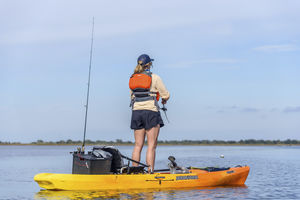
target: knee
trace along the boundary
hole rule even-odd
[[[155,143],[148,144],[148,149],[150,150],[154,150],[155,152],[157,145],[156,141]]]
[[[135,142],[135,149],[141,151],[143,147],[143,143]]]

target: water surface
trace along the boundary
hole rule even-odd
[[[72,157],[70,152],[77,148],[74,146],[0,146],[0,199],[87,199],[214,199],[218,198],[229,199],[300,199],[300,147],[296,146],[158,146],[157,153],[156,168],[167,168],[168,159],[169,154],[175,156],[179,166],[192,166],[196,167],[217,166],[221,167],[241,165],[249,165],[251,168],[245,187],[233,187],[197,188],[174,190],[141,190],[119,191],[89,191],[85,192],[71,191],[52,191],[42,190],[33,180],[33,176],[38,173],[46,172],[53,173],[71,173],[72,165]],[[133,146],[122,146],[118,147],[123,154],[130,156]],[[226,158],[219,158],[223,154]],[[145,150],[142,155],[145,157]]]

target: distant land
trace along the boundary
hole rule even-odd
[[[285,140],[264,140],[248,139],[244,139],[246,140],[241,140],[237,141],[231,140],[226,141],[222,140],[163,140],[158,140],[158,145],[201,145],[205,146],[214,145],[300,145],[300,140],[287,139]],[[55,142],[51,141],[48,141],[38,140],[34,142],[29,143],[13,142],[6,142],[0,141],[0,145],[81,145],[82,143],[83,142],[78,140],[76,141],[69,139],[67,140],[60,140]],[[94,141],[90,140],[86,140],[85,143],[87,145],[134,145],[134,142],[128,141],[124,141],[120,139],[118,139],[114,141],[106,141],[98,140]],[[147,141],[144,143],[147,144]]]

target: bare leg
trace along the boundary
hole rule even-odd
[[[145,129],[138,129],[140,130],[135,130],[134,132],[135,140],[135,144],[134,149],[132,155],[132,159],[138,161],[140,161],[140,157],[142,149],[144,144],[145,136]],[[138,164],[134,162],[132,162],[133,167],[134,166],[138,166]]]
[[[160,129],[160,125],[156,125],[158,126],[152,128],[148,130],[146,130],[146,132],[148,144],[147,152],[146,157],[146,161],[148,165],[150,165],[149,169],[147,170],[151,171],[149,170],[153,171],[154,170],[155,158],[155,152],[157,144],[157,140],[159,133]]]

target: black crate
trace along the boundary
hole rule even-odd
[[[72,174],[107,174],[111,173],[111,168],[112,158],[101,158],[97,157],[90,153],[89,154],[85,154],[76,152],[73,152],[73,161]]]

